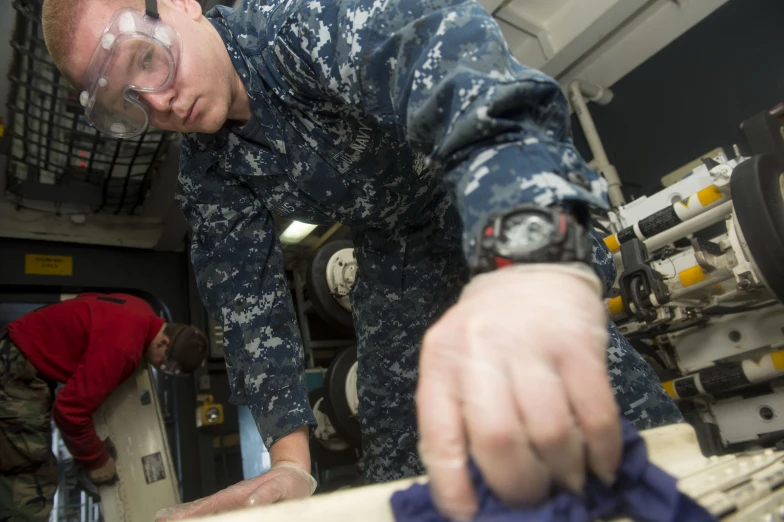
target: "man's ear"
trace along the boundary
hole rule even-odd
[[[201,4],[196,0],[157,0],[160,2],[167,2],[174,8],[186,13],[188,16],[194,20],[200,19],[202,15],[202,11]]]

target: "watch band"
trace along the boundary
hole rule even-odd
[[[517,273],[554,272],[558,272],[574,276],[588,284],[598,297],[602,297],[604,294],[602,282],[592,267],[582,262],[564,262],[560,263],[544,263],[516,264],[504,270]],[[485,273],[475,276],[463,289],[464,293],[473,285],[482,279],[491,275],[493,273]]]

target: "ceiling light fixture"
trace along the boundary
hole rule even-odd
[[[284,231],[280,236],[280,242],[286,244],[295,244],[300,242],[312,232],[318,225],[307,224],[297,221],[293,221]]]

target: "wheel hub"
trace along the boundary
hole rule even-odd
[[[343,308],[350,311],[351,309],[349,294],[356,280],[358,268],[353,248],[346,248],[336,252],[330,258],[326,267],[326,279],[328,287],[333,296]]]
[[[327,414],[323,412],[322,407],[324,399],[320,397],[312,408],[317,422],[317,427],[314,433],[314,436],[322,446],[331,451],[342,451],[347,449],[351,446],[338,435]]]

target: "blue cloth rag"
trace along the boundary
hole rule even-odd
[[[609,487],[593,476],[589,474],[584,498],[567,491],[556,491],[551,498],[537,507],[525,508],[508,508],[497,499],[483,480],[476,467],[472,465],[472,473],[479,505],[476,522],[588,522],[615,517],[626,517],[638,522],[717,522],[715,518],[692,499],[676,490],[676,479],[648,461],[645,442],[630,423],[623,421],[624,454],[615,485]],[[396,493],[390,498],[396,522],[449,522],[439,514],[431,498],[429,485],[417,485]]]

